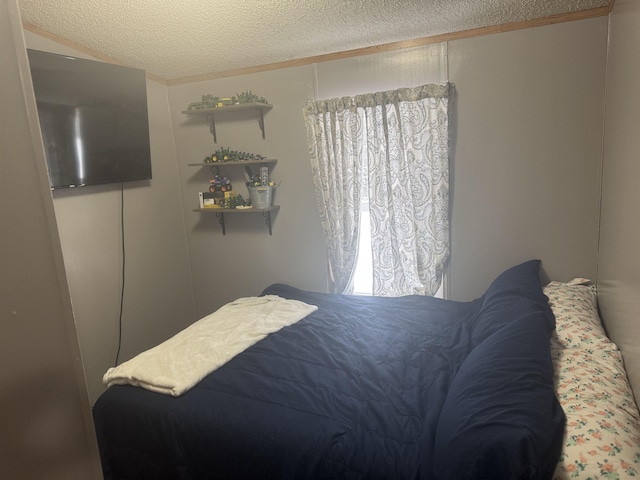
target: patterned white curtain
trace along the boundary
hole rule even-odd
[[[352,289],[352,277],[357,257],[358,245],[362,155],[366,148],[366,136],[362,130],[362,123],[359,119],[363,112],[358,112],[351,98],[346,98],[309,102],[304,106],[304,113],[316,196],[328,253],[330,279],[333,293],[349,293]]]
[[[449,111],[452,85],[446,84],[417,87],[317,102],[308,102],[304,109],[315,186],[329,252],[330,267],[335,281],[335,291],[348,293],[357,255],[358,223],[360,204],[360,174],[365,171],[371,223],[373,266],[373,295],[395,296],[413,294],[434,295],[439,288],[449,252]]]
[[[393,296],[414,294],[433,295],[439,289],[449,253],[449,93],[452,88],[448,85],[432,85],[368,95],[358,101],[366,111],[369,158],[369,207],[370,211],[374,277],[373,290],[375,295]]]

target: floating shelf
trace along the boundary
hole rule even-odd
[[[215,116],[219,114],[242,111],[254,111],[257,118],[260,129],[262,133],[262,138],[265,139],[264,112],[273,108],[273,105],[263,103],[255,102],[253,103],[248,103],[209,108],[186,110],[181,113],[188,115],[195,115],[206,116],[210,126],[210,130],[214,139],[214,143],[217,143],[217,138],[215,126]]]
[[[226,235],[226,231],[224,219],[225,214],[243,214],[262,213],[269,230],[269,235],[272,235],[272,231],[271,212],[277,212],[281,207],[276,205],[268,208],[233,209],[229,208],[198,208],[193,210],[194,212],[207,213],[214,213],[218,217],[218,221],[222,228],[223,235]]]
[[[246,165],[267,164],[275,164],[279,161],[276,159],[263,159],[261,160],[251,160],[227,161],[209,162],[191,163],[186,165],[193,167],[210,167],[217,166],[215,167],[224,166],[242,166]]]
[[[277,163],[278,159],[265,159],[261,160],[233,161],[206,162],[186,164],[191,167],[210,167],[212,174],[217,176],[219,173],[219,167],[224,166],[243,166],[246,173],[246,179],[248,182],[253,175],[253,173],[250,168],[251,165],[273,165]]]

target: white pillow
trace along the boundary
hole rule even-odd
[[[551,340],[551,352],[555,370],[556,392],[567,418],[563,451],[554,475],[555,479],[587,478],[592,479],[626,478],[640,475],[640,416],[624,368],[621,354],[617,347],[606,335],[598,314],[596,289],[586,279],[577,279],[567,283],[553,282],[544,287],[544,292],[549,298],[549,303],[556,317],[556,330]]]

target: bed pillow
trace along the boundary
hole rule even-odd
[[[553,328],[555,320],[542,289],[539,276],[540,260],[531,260],[510,268],[505,271],[494,280],[481,299],[481,305],[473,327],[472,340],[473,345],[478,345],[492,334],[505,325],[519,318],[524,314],[536,311],[544,313],[549,326]]]
[[[522,316],[500,329],[475,348],[463,363],[452,383],[442,410],[437,427],[434,455],[434,471],[436,478],[467,479],[514,479],[518,478],[537,479],[550,478],[560,455],[565,417],[554,393],[553,372],[549,350],[550,327],[546,313],[539,311]]]
[[[490,302],[505,297],[527,298],[536,301],[546,301],[546,298],[542,292],[539,276],[541,260],[531,260],[510,268],[506,270],[494,280],[485,293],[483,297],[484,303]]]
[[[607,337],[598,314],[595,288],[582,278],[567,283],[551,282],[544,289],[557,320],[557,331],[552,335],[551,346],[552,359],[555,369],[557,394],[567,418],[563,451],[553,479],[562,480],[573,478],[628,478],[640,476],[640,415],[624,368],[622,356],[616,345]]]
[[[559,342],[558,347],[572,349],[617,350],[617,346],[609,339],[601,322],[598,311],[596,290],[589,280],[583,279],[575,279],[566,283],[553,281],[546,285],[543,290],[549,299],[549,303],[556,318],[556,334],[553,340]]]

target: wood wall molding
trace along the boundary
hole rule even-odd
[[[609,0],[608,5],[592,9],[555,15],[536,19],[478,28],[455,32],[423,37],[405,41],[394,42],[367,47],[320,55],[224,71],[171,79],[166,79],[153,74],[147,73],[148,78],[168,86],[198,82],[275,70],[296,67],[342,59],[441,43],[475,37],[501,33],[598,17],[608,15],[613,7],[615,0]],[[116,64],[125,65],[114,58],[92,49],[57,36],[27,22],[23,22],[24,29],[81,52],[103,61]]]

